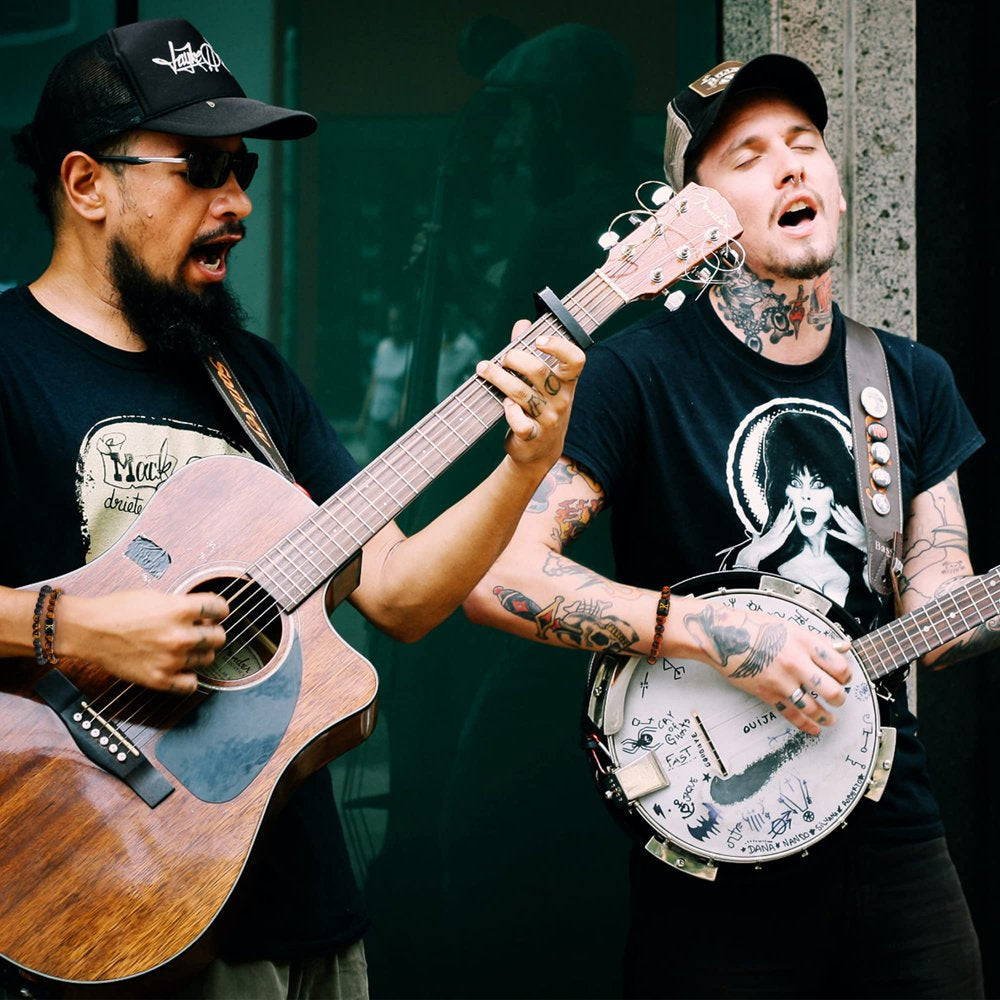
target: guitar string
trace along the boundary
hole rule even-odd
[[[595,318],[594,313],[600,313],[606,308],[610,302],[616,302],[618,297],[616,290],[612,288],[605,282],[593,280],[598,276],[596,271],[567,296],[567,303],[576,297],[575,306],[581,311],[597,326],[607,317]],[[252,635],[247,639],[248,633],[253,632],[257,634],[266,630],[273,621],[280,617],[281,611],[277,611],[264,625],[260,625],[259,620],[254,621],[252,616],[258,613],[262,604],[270,609],[271,601],[262,587],[261,596],[253,607],[244,604],[239,608],[243,612],[242,616],[235,619],[237,625],[243,624],[243,628],[233,633],[232,626],[226,631],[231,633],[232,637],[227,636],[227,641],[220,653],[224,652],[227,647],[231,647],[237,640],[245,643],[236,651],[230,650],[227,655],[232,656],[239,655],[257,635]],[[551,370],[553,367],[551,355],[546,354],[535,347],[535,341],[544,333],[555,333],[561,336],[566,337],[561,327],[549,313],[545,315],[525,332],[518,340],[507,346],[493,359],[499,362],[511,347],[522,347],[541,359]],[[446,415],[443,408],[439,408],[440,412],[436,411],[430,415],[431,419],[426,418],[413,429],[416,433],[408,436],[419,437],[428,442],[449,462],[455,459],[449,459],[449,452],[439,446],[430,433],[442,427],[440,418]],[[287,536],[279,545],[287,542],[298,551],[300,555],[305,555],[308,560],[321,575],[320,582],[302,591],[298,598],[300,600],[307,596],[322,583],[337,566],[335,561],[326,573],[315,561],[312,557],[302,552],[301,548]],[[631,265],[637,266],[639,261],[654,247],[656,242],[663,233],[654,233],[647,238],[644,246],[633,255],[631,259],[627,258],[619,262],[619,266],[622,270]],[[326,536],[327,540],[332,542],[340,548],[345,555],[351,554],[319,522],[318,518],[323,514],[331,514],[324,507],[320,507],[306,520],[305,524],[318,529]],[[493,420],[488,422],[482,421],[476,409],[468,405],[460,395],[461,390],[444,402],[454,410],[457,406],[463,406],[487,427],[492,426]],[[130,688],[139,688],[139,692],[149,691],[134,684],[126,684],[124,689],[114,696],[108,706],[103,708],[102,714],[107,713],[117,700],[123,697],[128,693]],[[457,437],[462,442],[463,450],[468,447],[478,439],[479,434],[470,441],[466,441],[454,428],[453,424],[443,426],[448,435]],[[407,451],[405,444],[406,435],[403,436],[401,450],[432,479],[437,473],[426,469],[419,460]],[[492,395],[495,401],[499,401],[499,390],[481,378],[477,376],[470,383],[479,383],[487,388],[488,395]],[[129,727],[150,725],[147,719],[140,724],[132,721],[142,706],[137,706],[124,726]],[[368,478],[390,496],[379,481],[380,468],[376,468],[373,472],[369,472]],[[356,544],[361,540],[338,519],[334,517],[341,530],[346,530]],[[361,522],[366,527],[369,539],[374,532],[360,516],[354,512],[350,512],[352,518]],[[321,558],[331,558],[323,550],[322,544],[312,542],[313,548]],[[292,532],[305,537],[306,541],[311,541],[305,527],[301,526],[297,528]],[[378,509],[363,494],[360,490],[356,490],[360,498],[371,505],[374,511]],[[695,234],[681,233],[681,237],[689,242]],[[397,479],[409,485],[406,476],[397,474]],[[248,589],[248,585],[240,584],[233,584],[240,588],[237,593]],[[665,231],[676,232],[675,226],[665,225]],[[587,285],[597,290],[596,295],[592,293],[587,294]],[[608,316],[617,309],[617,305],[609,311]],[[698,261],[695,266],[702,266],[704,261]],[[289,580],[294,582],[289,574],[285,573]],[[124,704],[127,709],[131,703],[130,701]],[[389,461],[387,457],[384,464],[389,465]],[[675,220],[680,216],[675,213]],[[621,278],[619,273],[614,277]],[[388,451],[393,452],[393,446]],[[420,492],[416,490],[414,495]],[[276,562],[272,557],[271,561]]]

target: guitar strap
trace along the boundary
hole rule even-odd
[[[247,432],[248,436],[272,467],[291,482],[296,481],[261,420],[248,396],[244,391],[235,374],[224,358],[220,350],[216,348],[212,353],[204,356],[203,361],[213,383],[231,411]]]
[[[874,592],[884,597],[892,595],[898,614],[899,608],[898,575],[902,567],[902,508],[900,484],[900,460],[894,410],[885,355],[877,336],[870,328],[846,317],[846,363],[860,509],[866,530],[868,580]]]

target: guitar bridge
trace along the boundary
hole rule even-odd
[[[173,791],[173,787],[152,765],[146,757],[107,720],[103,718],[90,706],[81,691],[60,671],[52,669],[40,678],[34,688],[36,694],[62,719],[74,741],[87,758],[109,773],[121,780],[152,808],[156,806]]]

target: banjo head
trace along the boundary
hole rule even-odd
[[[879,753],[880,729],[876,694],[860,663],[852,657],[853,670],[845,704],[836,710],[836,723],[817,736],[806,735],[786,721],[774,708],[728,683],[712,667],[700,661],[662,658],[650,666],[642,656],[620,657],[598,656],[592,661],[586,723],[607,752],[609,766],[598,778],[607,796],[626,804],[634,825],[688,854],[714,862],[760,863],[799,853],[840,827],[871,783]],[[719,608],[761,611],[837,640],[857,628],[844,612],[819,594],[786,580],[757,573],[724,573],[689,580],[709,587],[699,595]],[[615,795],[607,791],[609,770]]]

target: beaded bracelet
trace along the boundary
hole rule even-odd
[[[654,636],[649,656],[647,658],[647,663],[652,665],[657,661],[662,640],[666,620],[670,609],[671,589],[669,585],[663,585],[657,606]]]
[[[54,589],[44,584],[40,589],[34,611],[32,626],[32,640],[36,661],[41,667],[58,663],[54,650],[55,628],[55,604],[61,592],[58,588]]]

